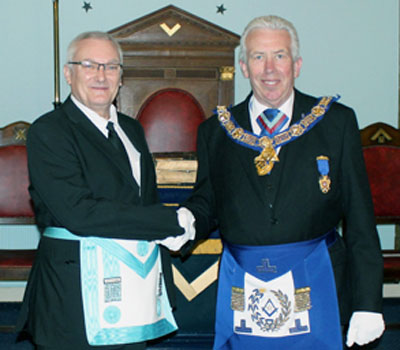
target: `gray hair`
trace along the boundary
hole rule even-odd
[[[98,31],[89,31],[80,34],[71,41],[67,49],[67,63],[74,60],[74,58],[77,48],[78,44],[83,40],[88,39],[98,39],[103,40],[110,41],[117,51],[119,56],[120,64],[123,64],[123,53],[121,48],[119,44],[109,33]]]
[[[283,18],[276,16],[271,15],[269,16],[264,16],[258,17],[252,20],[246,27],[241,37],[240,41],[239,56],[239,60],[247,64],[247,54],[246,41],[247,37],[252,30],[257,29],[286,30],[289,34],[291,39],[291,52],[293,61],[295,61],[300,57],[299,46],[299,41],[297,32],[295,28],[292,23]]]

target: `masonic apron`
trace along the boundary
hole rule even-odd
[[[220,268],[217,303],[214,350],[258,349],[279,350],[307,350],[312,349],[339,350],[343,349],[335,282],[327,246],[334,241],[337,233],[333,230],[321,238],[303,242],[269,246],[249,246],[233,245],[225,242]]]
[[[80,240],[81,285],[82,301],[87,340],[90,345],[108,345],[140,342],[160,337],[176,330],[177,328],[168,299],[162,269],[160,251],[159,246],[153,242],[132,240],[122,240],[93,237],[82,237],[75,235],[63,228],[49,227],[44,231],[44,236],[59,239]]]

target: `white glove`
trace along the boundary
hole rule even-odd
[[[185,233],[188,233],[189,237],[189,240],[193,240],[195,237],[195,232],[196,234],[194,223],[195,225],[195,219],[191,211],[184,207],[182,207],[177,210],[178,220],[178,222],[181,227],[185,229]]]
[[[179,250],[189,239],[189,235],[185,231],[185,233],[179,236],[171,236],[161,240],[156,240],[155,243],[162,245],[168,248],[169,250],[174,251],[179,251]]]
[[[351,347],[355,343],[361,346],[371,342],[376,339],[380,337],[383,333],[385,329],[385,324],[383,319],[383,315],[380,313],[357,311],[352,314],[350,321],[349,328],[347,334],[347,339],[346,343],[347,347]]]
[[[172,251],[177,251],[186,243],[190,240],[193,240],[195,236],[195,231],[194,224],[195,220],[193,215],[187,208],[181,207],[183,208],[178,209],[177,214],[178,218],[178,222],[181,227],[185,229],[185,233],[181,235],[177,236],[171,236],[161,240],[156,240],[155,243],[160,244],[166,247]]]

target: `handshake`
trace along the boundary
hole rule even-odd
[[[182,207],[177,210],[178,222],[181,227],[185,230],[184,234],[177,236],[173,236],[160,240],[156,240],[155,243],[162,245],[166,247],[172,251],[178,251],[186,243],[190,240],[194,240],[196,231],[194,226],[195,220],[193,214],[186,208]]]

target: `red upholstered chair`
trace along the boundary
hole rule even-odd
[[[400,131],[390,125],[380,122],[369,125],[361,130],[361,136],[365,161],[373,199],[375,216],[377,224],[389,224],[396,225],[400,224]],[[395,249],[391,250],[383,250],[384,262],[384,277],[386,282],[400,282],[400,245],[396,236]]]
[[[193,152],[196,150],[197,131],[198,126],[205,118],[204,112],[198,101],[189,93],[181,89],[173,88],[169,88],[160,90],[152,94],[144,103],[139,110],[137,118],[144,128],[149,148],[152,153],[170,153]]]
[[[0,129],[0,225],[21,225],[34,224],[34,215],[28,190],[29,179],[28,181],[27,159],[25,143],[26,139],[26,134],[30,124],[25,122],[15,122]],[[35,250],[14,250],[0,249],[0,280],[7,280],[11,281],[27,279],[32,265],[35,254]],[[5,229],[0,227],[0,235],[5,234]]]

